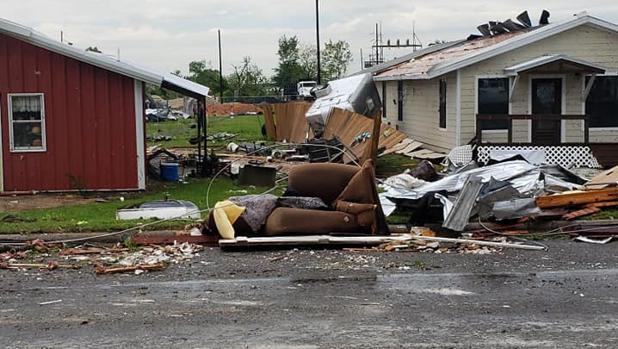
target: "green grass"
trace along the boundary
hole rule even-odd
[[[36,209],[18,213],[0,212],[0,219],[9,214],[22,218],[22,221],[14,223],[0,222],[0,234],[14,233],[59,232],[87,232],[92,231],[101,232],[125,229],[147,221],[117,221],[115,218],[117,209],[135,206],[147,201],[160,200],[167,198],[192,201],[200,208],[206,208],[206,192],[210,179],[192,179],[185,183],[165,183],[149,181],[147,193],[133,193],[117,194],[113,196],[105,195],[108,201],[100,203],[79,204],[48,209]],[[212,135],[221,132],[232,133],[238,135],[230,140],[208,142],[210,147],[225,146],[229,141],[239,142],[264,140],[261,133],[262,117],[253,115],[230,117],[208,117],[208,134]],[[173,137],[172,141],[148,142],[149,145],[159,145],[166,148],[179,147],[191,147],[189,139],[196,136],[197,130],[191,126],[196,120],[191,119],[156,123],[147,123],[147,135],[153,136],[159,133]],[[209,203],[212,207],[218,201],[237,195],[252,194],[262,192],[265,188],[240,187],[232,180],[225,178],[216,179],[211,190]],[[159,224],[146,228],[152,230],[182,228],[188,222],[174,221]],[[126,200],[119,200],[122,195]]]
[[[613,220],[618,219],[618,209],[605,209],[600,212],[596,214],[590,216],[584,217],[582,217],[582,220]]]
[[[240,115],[242,116],[208,117],[207,132],[211,135],[222,132],[232,133],[238,135],[234,138],[229,140],[208,142],[214,147],[219,146],[223,146],[232,141],[237,143],[242,142],[262,141],[264,138],[261,132],[261,128],[263,124],[263,117],[260,115]],[[147,135],[152,138],[158,134],[172,137],[171,141],[149,141],[149,145],[158,145],[166,148],[181,147],[191,147],[189,139],[197,136],[197,129],[190,126],[195,124],[195,119],[187,119],[189,120],[167,121],[158,123],[156,122],[148,122],[146,126]]]
[[[376,165],[376,175],[381,178],[395,175],[403,173],[407,169],[411,169],[417,166],[421,161],[417,159],[411,159],[410,157],[398,154],[390,154],[378,158]],[[444,167],[439,164],[433,164],[437,172],[441,172]]]
[[[99,232],[119,230],[129,228],[149,221],[117,221],[115,217],[117,209],[129,207],[148,201],[157,200],[162,200],[166,198],[188,200],[193,202],[201,209],[206,208],[206,194],[210,179],[193,179],[186,183],[163,183],[155,182],[148,193],[126,193],[124,202],[120,200],[120,194],[108,197],[108,202],[84,204],[47,209],[39,209],[11,214],[24,219],[24,222],[12,223],[0,222],[0,234],[14,233],[59,232],[85,232],[94,231]],[[221,178],[216,180],[212,187],[209,200],[211,208],[218,201],[226,199],[230,196],[245,195],[237,190],[246,190],[248,195],[262,192],[265,188],[245,187],[238,187],[232,179]],[[174,221],[155,225],[146,229],[150,230],[182,228],[187,222]],[[9,213],[0,211],[0,219]]]

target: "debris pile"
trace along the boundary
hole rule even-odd
[[[148,271],[164,270],[169,264],[175,264],[184,262],[198,256],[203,247],[185,242],[185,243],[161,246],[153,245],[140,248],[129,248],[118,245],[111,247],[104,247],[82,246],[62,249],[56,245],[48,245],[40,243],[32,244],[33,248],[28,250],[15,252],[7,252],[0,254],[0,269],[19,270],[35,269],[44,270],[67,269],[79,269],[88,265],[92,265],[96,274],[132,273],[139,274]]]
[[[473,162],[458,168],[441,178],[417,178],[407,172],[390,178],[382,183],[381,201],[387,215],[398,209],[402,212],[409,212],[409,226],[431,226],[447,232],[473,232],[475,222],[480,222],[481,226],[475,229],[497,235],[526,235],[536,232],[533,227],[536,222],[557,221],[570,221],[597,213],[607,208],[618,207],[618,189],[616,185],[616,178],[607,178],[615,172],[611,170],[589,181],[560,166],[534,164],[521,157],[514,157],[482,167]],[[614,223],[606,223],[589,230],[589,234],[598,237],[616,236]],[[578,225],[571,224],[570,228],[559,229],[559,233],[572,235],[579,231],[585,234],[587,230]],[[486,226],[491,221],[496,222],[491,229]],[[514,224],[522,223],[516,228],[517,232],[512,232]]]
[[[255,105],[242,103],[233,102],[233,103],[214,104],[208,105],[207,112],[209,116],[223,116],[246,115],[255,115],[261,113],[260,108]]]
[[[451,254],[455,253],[462,254],[477,254],[482,255],[502,252],[505,247],[503,247],[496,245],[492,246],[480,245],[476,242],[460,244],[449,242],[430,241],[418,240],[410,240],[403,242],[391,242],[375,248],[376,251],[397,252],[416,252],[442,254]],[[505,237],[492,237],[485,241],[505,244],[503,245],[508,246],[508,239]]]

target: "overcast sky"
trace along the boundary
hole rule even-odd
[[[58,40],[63,29],[66,39],[79,47],[97,46],[106,53],[115,54],[119,48],[121,57],[164,71],[180,70],[186,73],[189,61],[204,59],[214,66],[218,65],[216,30],[222,29],[224,71],[229,72],[232,64],[238,64],[243,56],[250,56],[270,76],[277,61],[277,40],[282,35],[298,35],[306,44],[315,44],[315,29],[314,0],[265,0],[259,1],[218,0],[0,0],[2,17],[34,28]],[[490,20],[503,20],[516,17],[522,10],[528,10],[536,23],[542,9],[538,0],[502,1],[472,0],[320,0],[321,40],[347,40],[351,44],[354,62],[349,69],[360,68],[360,48],[367,54],[371,45],[375,23],[381,20],[385,39],[411,38],[412,22],[416,23],[417,34],[425,44],[437,39],[448,40],[461,39],[474,32],[477,25]],[[563,20],[581,11],[586,11],[595,16],[618,23],[618,0],[548,0],[541,3],[552,13],[551,21]],[[410,51],[401,49],[384,52],[389,57],[400,56]]]

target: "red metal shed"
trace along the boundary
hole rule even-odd
[[[95,190],[145,190],[145,146],[143,93],[145,82],[173,89],[199,98],[208,95],[208,88],[169,74],[162,74],[96,53],[90,53],[53,40],[31,29],[0,18],[0,192]]]

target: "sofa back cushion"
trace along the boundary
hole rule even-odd
[[[288,179],[288,189],[296,196],[319,197],[328,205],[332,205],[333,202],[347,186],[351,178],[359,171],[359,167],[348,165],[327,163],[319,164],[314,163],[295,167],[290,171]]]

